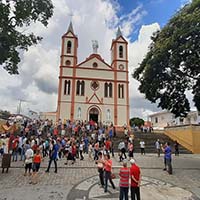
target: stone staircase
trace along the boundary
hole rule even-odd
[[[136,153],[139,153],[140,151],[140,144],[139,144],[142,139],[145,143],[145,152],[148,153],[156,153],[155,142],[156,142],[158,138],[162,144],[165,144],[166,142],[170,142],[172,148],[172,152],[174,152],[174,141],[171,139],[166,135],[162,133],[153,133],[135,132],[131,132],[131,134],[134,134],[134,148]],[[118,145],[121,140],[125,140],[125,137],[123,133],[117,133],[117,136],[113,139],[114,143],[114,146],[115,152],[118,151]],[[184,146],[179,145],[179,148],[180,154],[187,154],[191,153],[190,151],[183,147]]]

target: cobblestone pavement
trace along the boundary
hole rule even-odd
[[[31,177],[23,176],[24,171],[23,162],[20,161],[16,162],[12,162],[12,167],[10,168],[8,173],[0,174],[0,200],[45,200],[68,200],[93,199],[97,200],[106,199],[118,199],[119,193],[119,187],[115,190],[109,189],[109,193],[104,193],[102,188],[99,187],[98,182],[98,173],[94,161],[89,161],[86,154],[83,161],[78,160],[74,165],[69,164],[64,166],[65,159],[59,160],[58,163],[58,173],[54,174],[54,165],[52,162],[52,168],[50,169],[50,173],[44,173],[48,163],[48,159],[45,159],[41,166],[39,174],[39,181],[35,186],[29,183]],[[200,155],[193,155],[187,154],[177,157],[173,156],[173,175],[169,175],[164,171],[162,170],[163,166],[163,157],[158,158],[155,154],[148,154],[142,157],[139,153],[135,155],[136,160],[142,171],[142,177],[141,195],[143,200],[152,200],[150,199],[159,200],[165,199],[186,200],[196,200],[200,199]],[[114,171],[117,175],[120,167],[120,166],[117,155],[113,159]],[[116,186],[118,186],[118,177],[115,181]]]

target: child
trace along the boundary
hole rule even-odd
[[[37,175],[40,168],[40,166],[42,158],[40,152],[39,148],[38,150],[37,148],[36,153],[33,158],[33,171],[31,183],[33,184],[37,184]]]

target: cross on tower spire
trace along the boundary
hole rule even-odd
[[[68,32],[67,30],[68,33],[69,31],[73,33],[74,33],[72,22],[71,20],[68,28]]]
[[[117,32],[116,36],[117,38],[123,35],[122,34],[120,27],[119,26]]]

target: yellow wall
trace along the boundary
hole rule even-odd
[[[200,153],[200,125],[184,125],[182,126],[166,127],[164,131],[164,133],[174,140],[176,140],[183,146],[194,153]]]

